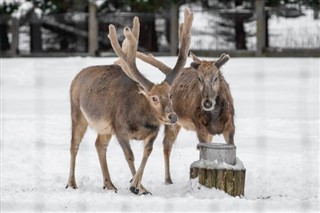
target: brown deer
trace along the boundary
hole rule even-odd
[[[234,144],[234,134],[235,130],[234,121],[234,110],[233,101],[229,87],[222,74],[219,69],[231,58],[226,54],[222,54],[217,61],[209,61],[201,60],[193,54],[191,54],[193,61],[190,68],[184,68],[180,76],[175,81],[171,90],[171,98],[173,102],[173,108],[179,118],[177,124],[173,126],[165,125],[165,136],[163,141],[165,165],[165,184],[172,184],[170,172],[170,157],[172,146],[182,126],[187,130],[195,131],[200,142],[207,143],[211,143],[213,136],[217,134],[223,134],[225,141],[229,144]],[[161,62],[156,59],[151,55],[146,55],[138,52],[137,57],[142,60],[160,69],[165,74],[171,73],[171,69]]]
[[[94,66],[83,69],[74,79],[71,84],[70,93],[72,125],[72,132],[70,154],[71,152],[70,172],[67,187],[77,188],[75,177],[75,163],[80,143],[83,137],[88,125],[94,128],[98,134],[95,144],[99,159],[102,172],[104,189],[118,191],[111,180],[108,169],[106,157],[107,147],[112,135],[115,135],[123,151],[133,177],[130,186],[130,191],[136,194],[152,194],[142,186],[141,181],[146,164],[153,147],[153,143],[158,133],[160,124],[173,125],[177,120],[177,116],[173,109],[172,103],[169,96],[169,92],[172,84],[175,79],[180,73],[186,62],[188,55],[191,37],[190,33],[193,19],[193,14],[186,10],[184,22],[180,28],[181,39],[180,40],[180,49],[176,64],[172,71],[168,74],[163,82],[159,84],[155,84],[151,82],[140,73],[136,65],[136,57],[139,35],[139,20],[136,16],[133,21],[133,27],[132,32],[129,27],[124,28],[125,39],[122,45],[122,50],[117,39],[116,28],[112,25],[109,26],[109,38],[115,53],[121,58],[115,63],[119,65]],[[134,156],[129,143],[130,139],[144,140],[144,148],[143,157],[137,172],[134,165]]]

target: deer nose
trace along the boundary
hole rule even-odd
[[[211,100],[207,99],[203,102],[203,107],[206,109],[211,109],[212,105],[213,107],[213,102]]]
[[[177,118],[178,118],[176,114],[174,113],[172,113],[168,115],[168,117],[170,121],[170,123],[174,124],[175,123],[177,122]]]

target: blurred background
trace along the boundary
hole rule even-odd
[[[131,26],[133,17],[140,16],[141,30],[139,45],[140,51],[152,52],[157,55],[176,55],[178,48],[178,24],[183,21],[183,9],[189,7],[194,14],[191,50],[201,56],[215,56],[227,51],[232,56],[320,56],[320,37],[319,0],[188,0],[184,1],[174,0],[95,0],[91,1],[77,0],[1,0],[0,7],[0,40],[1,57],[33,56],[99,56],[114,55],[107,34],[108,25],[113,23],[119,31],[119,40],[123,40],[122,30],[124,26]]]

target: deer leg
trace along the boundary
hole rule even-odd
[[[213,136],[206,131],[197,130],[197,135],[199,142],[204,143],[211,143]]]
[[[104,135],[98,135],[97,139],[95,144],[98,155],[101,168],[103,177],[103,189],[107,188],[109,190],[113,190],[116,192],[117,190],[116,188],[113,184],[110,177],[108,168],[107,163],[106,155],[107,149],[107,147],[112,136],[111,134],[106,134]]]
[[[143,174],[148,158],[152,151],[153,147],[153,143],[157,135],[157,133],[155,134],[150,136],[145,139],[144,142],[145,143],[143,157],[139,167],[136,173],[133,178],[132,183],[131,181],[130,191],[135,194],[140,195],[152,194],[142,186],[141,183],[142,178]]]
[[[225,140],[227,144],[232,144],[233,146],[234,142],[234,137],[235,129],[234,125],[230,122],[227,122],[226,125],[225,130],[224,128],[223,135]]]
[[[75,189],[77,188],[77,187],[75,179],[75,168],[76,158],[79,148],[80,143],[82,139],[87,128],[88,124],[81,112],[78,112],[78,114],[76,117],[73,113],[72,122],[72,134],[70,152],[71,156],[70,165],[69,179],[66,188],[71,187]]]
[[[165,184],[173,184],[170,173],[170,156],[172,148],[173,143],[174,143],[181,128],[182,127],[177,124],[176,125],[170,126],[166,125],[165,128],[165,136],[163,142],[163,150],[165,166]]]
[[[123,153],[124,151],[125,158],[127,162],[133,177],[135,175],[136,171],[134,163],[134,155],[131,148],[129,141],[129,139],[123,139],[119,137],[117,137],[121,147],[122,147]]]

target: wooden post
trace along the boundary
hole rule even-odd
[[[96,15],[97,9],[96,5],[92,2],[90,2],[89,5],[89,12],[88,31],[89,31],[88,38],[88,52],[90,56],[96,56],[98,49],[98,24]]]
[[[178,38],[179,20],[179,8],[177,4],[172,3],[170,9],[170,51],[172,56],[176,56],[178,48]]]
[[[257,45],[256,56],[262,56],[264,52],[266,45],[266,19],[264,7],[265,7],[265,0],[255,0],[255,9],[257,21],[257,34],[256,32]]]
[[[197,146],[200,151],[200,160],[193,163],[190,168],[190,179],[198,178],[199,183],[209,188],[215,188],[224,191],[228,194],[232,196],[244,196],[245,178],[245,172],[246,170],[240,160],[236,158],[236,148],[234,145],[222,144],[209,144],[199,143]]]
[[[18,22],[17,18],[12,18],[11,23],[11,27],[12,41],[10,47],[10,56],[15,57],[17,56],[19,45],[19,20]]]
[[[31,47],[31,52],[41,52],[42,50],[42,40],[41,25],[41,21],[40,19],[34,11],[33,12],[30,25],[30,29]]]

